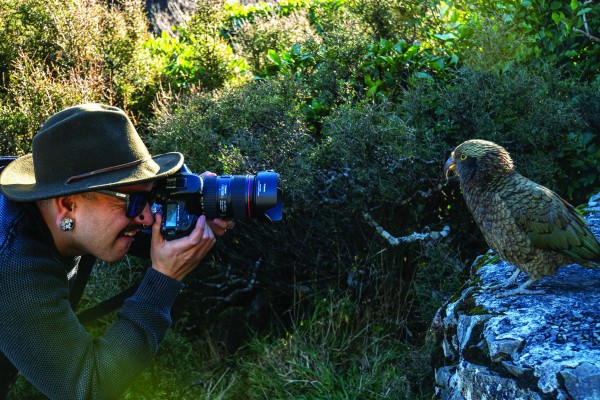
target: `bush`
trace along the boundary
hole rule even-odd
[[[217,173],[252,173],[266,169],[276,169],[285,176],[284,184],[290,180],[299,179],[304,181],[308,179],[302,174],[306,166],[296,164],[301,154],[310,154],[313,142],[301,120],[298,107],[295,103],[299,88],[292,82],[281,80],[274,80],[266,82],[256,81],[242,87],[208,93],[200,92],[178,98],[176,101],[163,103],[159,116],[151,127],[151,133],[148,139],[149,146],[156,152],[169,151],[180,151],[187,155],[186,162],[195,171],[211,170]]]
[[[230,38],[237,53],[245,57],[251,67],[254,74],[261,76],[266,74],[265,70],[269,63],[268,56],[269,50],[279,52],[290,48],[295,45],[316,40],[316,36],[309,24],[306,11],[301,11],[284,16],[271,15],[255,17],[251,22],[245,21],[234,31],[230,32]]]
[[[435,145],[427,142],[402,120],[393,103],[386,102],[379,104],[365,102],[341,107],[324,120],[322,145],[317,158],[321,169],[332,175],[328,187],[330,202],[351,207],[354,213],[363,212],[375,207],[380,207],[384,204],[395,204],[413,194],[416,186],[421,187],[420,177],[424,174],[420,166],[434,164],[434,160],[425,158],[433,154]]]
[[[277,225],[248,224],[238,223],[234,237],[221,248],[210,269],[192,285],[195,299],[188,303],[191,315],[213,307],[205,299],[225,298],[237,289],[223,284],[217,294],[203,283],[218,276],[250,282],[256,273],[256,284],[248,294],[253,307],[266,307],[265,299],[278,299],[259,313],[284,312],[296,291],[324,291],[330,284],[337,285],[337,276],[348,276],[356,270],[368,270],[371,265],[371,254],[382,248],[377,233],[363,221],[363,212],[374,212],[394,234],[408,233],[429,223],[438,224],[435,215],[415,223],[416,219],[425,212],[426,204],[421,204],[423,184],[434,187],[438,184],[422,180],[419,174],[434,175],[433,182],[441,182],[443,178],[435,160],[423,158],[438,152],[426,137],[416,134],[401,121],[394,105],[363,103],[341,107],[324,119],[322,139],[316,140],[307,133],[307,126],[301,123],[303,114],[296,101],[300,89],[293,81],[273,79],[230,90],[186,96],[163,106],[160,117],[152,126],[153,135],[149,139],[153,152],[178,151],[188,154],[187,162],[197,173],[207,169],[220,173],[243,173],[272,168],[281,173],[281,184],[284,194],[285,222]],[[385,293],[395,293],[393,286],[398,285],[402,275],[411,276],[401,265],[388,275],[397,274],[395,278],[381,278]],[[406,259],[408,249],[404,248],[388,252],[392,259]],[[259,264],[258,269],[250,267]]]
[[[197,4],[191,19],[183,26],[177,27],[174,34],[164,30],[161,35],[149,39],[145,44],[153,56],[153,60],[159,67],[162,87],[175,92],[192,89],[198,87],[208,91],[220,88],[232,82],[243,81],[247,68],[245,60],[241,57],[234,54],[232,49],[222,36],[218,35],[223,7],[223,0],[212,0]]]
[[[559,168],[554,177],[556,190],[575,204],[586,203],[590,194],[597,193],[600,189],[600,150],[598,145],[600,134],[600,81],[596,81],[589,84],[570,86],[565,89],[571,99],[571,108],[568,112],[577,117],[579,124],[573,126],[563,138],[557,153]]]
[[[2,122],[3,154],[22,154],[29,151],[31,138],[43,121],[49,116],[68,106],[83,102],[93,101],[119,105],[126,110],[141,112],[149,105],[144,89],[154,81],[153,66],[143,48],[147,28],[140,3],[127,1],[121,6],[116,4],[109,9],[104,2],[90,0],[80,3],[56,1],[25,1],[17,0],[0,9],[0,20],[9,22],[0,26],[0,34],[4,39],[0,45],[0,72],[2,79],[0,118]]]
[[[272,168],[281,174],[285,220],[275,225],[238,220],[235,230],[218,241],[216,251],[188,281],[184,301],[177,305],[178,329],[192,335],[192,342],[175,334],[165,350],[178,356],[155,363],[133,390],[151,398],[152,389],[167,396],[167,389],[153,380],[180,358],[187,361],[181,368],[198,382],[215,381],[188,389],[196,396],[232,398],[259,396],[285,398],[308,396],[431,396],[431,372],[425,361],[429,354],[425,341],[427,327],[437,307],[457,290],[471,261],[488,248],[466,208],[455,179],[446,182],[441,169],[451,150],[465,139],[489,139],[509,148],[520,173],[553,189],[576,204],[600,185],[598,147],[600,105],[598,79],[593,75],[597,50],[582,21],[595,22],[598,13],[575,0],[569,3],[511,2],[425,2],[318,0],[294,0],[243,7],[218,0],[202,2],[189,24],[177,28],[177,36],[149,37],[142,33],[137,8],[127,2],[109,11],[90,0],[93,23],[84,23],[84,15],[72,16],[74,5],[14,1],[14,8],[0,8],[1,32],[9,39],[0,43],[0,65],[5,77],[0,108],[1,145],[11,153],[27,152],[31,134],[46,116],[72,102],[93,101],[117,102],[137,111],[151,152],[181,151],[192,171],[241,174]],[[451,234],[443,241],[394,245],[384,238],[440,229],[449,224]],[[186,346],[209,347],[208,364],[184,352]],[[240,358],[226,358],[236,348]],[[159,92],[152,109],[147,104]]]
[[[453,125],[447,127],[454,132],[451,137],[457,142],[474,137],[495,141],[506,147],[512,154],[518,170],[524,175],[547,186],[552,186],[553,178],[559,169],[558,164],[558,151],[562,146],[563,141],[568,132],[582,130],[584,125],[579,115],[573,108],[569,93],[562,90],[558,79],[552,76],[547,77],[533,74],[520,67],[502,75],[464,71],[458,78],[456,85],[448,91],[444,108],[446,113],[445,119]],[[555,154],[555,157],[549,159],[547,154]]]
[[[499,36],[498,48],[508,52],[500,58],[506,61],[510,60],[511,53],[514,61],[530,64],[539,72],[548,72],[555,68],[560,69],[563,76],[569,76],[575,80],[588,81],[597,79],[599,66],[600,42],[597,31],[589,27],[597,27],[600,14],[598,7],[590,7],[589,2],[575,0],[568,2],[531,0],[519,2],[508,1],[491,2],[479,1],[474,9],[472,2],[457,2],[456,7],[466,13],[465,23],[473,32],[477,32],[475,42],[465,47],[476,50],[479,42],[487,40],[481,33],[490,33],[493,39],[497,33],[503,33],[505,37]],[[480,50],[496,52],[492,46]]]

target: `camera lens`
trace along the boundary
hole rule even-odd
[[[281,220],[282,209],[280,191],[278,187],[278,174],[272,171],[261,171],[256,176],[250,175],[235,175],[209,176],[203,178],[202,204],[203,212],[208,218],[243,219],[265,219],[273,221]]]

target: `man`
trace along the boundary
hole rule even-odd
[[[86,104],[65,109],[47,120],[33,139],[32,152],[11,162],[0,176],[0,398],[4,397],[17,370],[50,399],[117,398],[151,360],[171,323],[170,308],[183,286],[182,281],[208,253],[215,241],[215,234],[221,235],[234,223],[218,219],[208,222],[202,215],[190,235],[177,240],[165,241],[160,232],[161,216],[152,214],[150,207],[154,182],[178,171],[184,161],[180,152],[151,156],[125,113],[118,108],[95,104]],[[150,257],[152,262],[135,293],[125,301],[114,322],[101,337],[91,338],[79,322],[74,310],[81,294],[72,283],[85,281],[95,258],[110,262],[119,260],[125,256],[143,228],[151,227]]]

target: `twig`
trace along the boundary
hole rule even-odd
[[[231,283],[246,285],[245,286],[234,289],[226,296],[208,296],[204,298],[207,301],[218,303],[217,305],[209,308],[204,312],[208,314],[227,305],[234,304],[244,295],[253,291],[258,283],[257,274],[262,259],[260,257],[255,263],[252,276],[249,280],[237,279],[233,280],[230,276],[231,269],[231,265],[230,265],[226,274],[227,280],[226,285],[221,285],[220,289],[231,289]],[[213,284],[212,287],[219,287]]]
[[[402,244],[411,243],[416,241],[431,240],[437,240],[447,236],[451,229],[445,225],[441,231],[437,231],[422,233],[415,232],[407,236],[395,237],[378,224],[369,213],[364,213],[363,216],[366,222],[370,225],[375,228],[376,232],[379,234],[393,246],[396,246]]]
[[[576,32],[582,34],[587,37],[591,40],[600,43],[600,38],[596,37],[589,33],[589,28],[585,12],[582,16],[583,25],[585,29],[585,31],[577,28],[572,28],[574,32]],[[586,1],[582,4],[585,6],[593,2],[594,1],[588,0],[590,1]]]
[[[582,34],[590,39],[591,40],[600,43],[600,38],[598,38],[585,31],[581,30],[577,28],[571,28],[576,32]]]

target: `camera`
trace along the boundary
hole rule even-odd
[[[229,219],[269,221],[279,221],[282,217],[281,191],[278,187],[279,174],[273,171],[261,171],[254,175],[244,175],[200,176],[191,172],[185,164],[178,173],[158,182],[156,189],[155,211],[160,212],[162,216],[161,234],[168,240],[179,238],[187,235],[194,229],[196,222],[200,215],[204,215],[210,219],[218,218]]]

